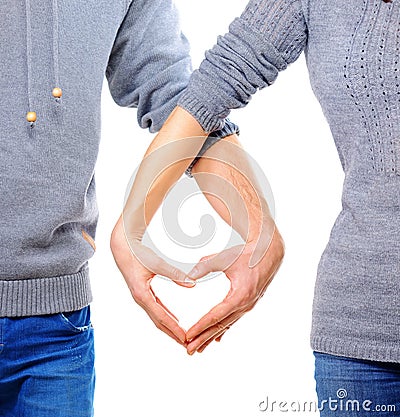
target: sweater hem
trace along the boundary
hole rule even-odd
[[[12,280],[0,280],[0,317],[22,317],[52,314],[78,310],[88,305],[92,300],[92,294],[90,284],[88,267],[86,266],[75,274],[43,278]]]
[[[379,345],[371,343],[369,344],[360,343],[356,341],[347,341],[331,339],[321,336],[311,336],[311,348],[317,352],[356,359],[367,360],[379,362],[387,362],[400,363],[400,347]]]

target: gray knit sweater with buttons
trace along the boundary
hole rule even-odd
[[[400,362],[400,89],[400,0],[386,2],[379,0],[251,0],[241,17],[232,23],[228,34],[218,39],[218,43],[207,55],[199,70],[194,73],[188,89],[180,101],[180,105],[192,113],[208,132],[220,127],[230,109],[245,106],[256,91],[273,83],[279,73],[305,52],[312,87],[322,107],[333,134],[345,175],[341,210],[319,264],[315,293],[311,341],[313,350],[344,356],[381,361]]]

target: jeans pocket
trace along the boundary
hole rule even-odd
[[[91,319],[90,306],[87,306],[82,309],[70,312],[64,312],[58,314],[62,321],[64,325],[74,332],[79,333],[87,331],[92,328]]]

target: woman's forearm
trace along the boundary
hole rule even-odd
[[[150,145],[145,154],[125,203],[124,212],[124,226],[128,237],[134,239],[141,239],[149,223],[171,187],[177,182],[190,163],[198,153],[207,136],[197,121],[186,111],[181,108],[177,107],[172,113]]]

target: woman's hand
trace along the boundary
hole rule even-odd
[[[185,331],[179,326],[177,318],[168,310],[154,293],[151,287],[151,281],[156,274],[168,277],[178,284],[189,288],[195,285],[182,271],[171,266],[148,248],[141,244],[141,240],[149,223],[168,192],[179,179],[198,152],[207,136],[196,120],[187,112],[180,108],[176,108],[166,122],[147,150],[138,170],[136,177],[126,199],[123,214],[118,221],[111,236],[111,248],[115,261],[127,284],[134,299],[147,313],[156,326],[179,343],[185,346],[186,338]]]
[[[178,319],[168,309],[155,294],[151,286],[151,281],[157,274],[165,276],[169,278],[179,285],[190,288],[196,284],[188,278],[186,274],[178,269],[173,267],[159,257],[150,249],[142,245],[140,241],[132,242],[127,240],[124,229],[122,215],[116,224],[112,233],[110,244],[115,261],[127,284],[134,300],[144,309],[156,326],[159,329],[168,335],[180,344],[186,346],[186,334],[184,329],[179,326]]]

